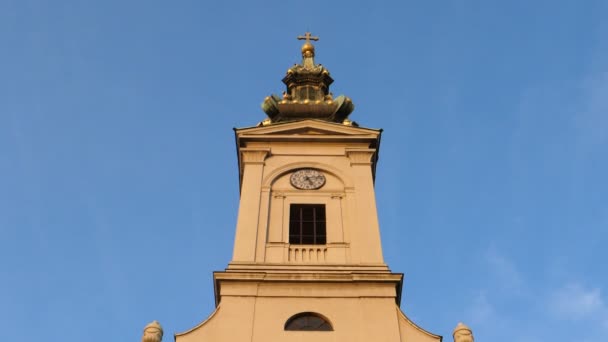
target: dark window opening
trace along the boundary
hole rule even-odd
[[[295,315],[288,319],[285,325],[284,330],[291,331],[334,331],[329,321],[320,315],[312,312],[304,312]]]
[[[290,204],[289,244],[326,244],[326,225],[325,204]]]

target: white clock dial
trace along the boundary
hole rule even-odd
[[[304,190],[313,190],[321,188],[325,183],[326,180],[324,175],[320,171],[313,169],[302,169],[295,172],[291,175],[290,180],[291,184],[296,188]]]

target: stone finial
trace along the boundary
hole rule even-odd
[[[142,342],[162,342],[163,330],[161,326],[158,321],[154,321],[145,326],[143,333]]]
[[[472,331],[469,327],[462,323],[458,323],[456,327],[453,332],[453,336],[454,342],[474,342],[474,338],[472,332]]]

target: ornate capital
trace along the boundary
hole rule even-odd
[[[350,160],[350,165],[371,165],[371,159],[376,151],[375,149],[352,149],[346,148],[346,155]]]
[[[243,148],[240,150],[242,158],[242,162],[245,164],[264,164],[265,159],[269,156],[270,152],[270,148]]]

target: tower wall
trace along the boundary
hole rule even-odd
[[[344,127],[337,133],[330,130],[339,125],[309,120],[310,128],[325,128],[324,134],[299,132],[284,134],[280,140],[262,142],[243,139],[239,151],[241,157],[242,173],[241,194],[233,257],[231,266],[249,264],[296,265],[300,264],[364,266],[386,267],[383,260],[373,184],[372,158],[377,152],[377,147],[378,131],[366,139],[350,139],[354,135],[362,135],[358,128],[349,128],[350,136],[344,136]],[[289,205],[305,203],[325,205],[327,218],[327,243],[322,245],[294,245],[289,243]],[[321,188],[312,190],[296,189],[290,182],[290,176],[298,170],[307,168],[317,170],[325,175],[325,183]],[[293,124],[284,124],[282,128],[288,132]],[[301,141],[304,136],[315,141]],[[299,128],[308,122],[297,122]],[[250,129],[246,133],[250,135],[257,129]]]

